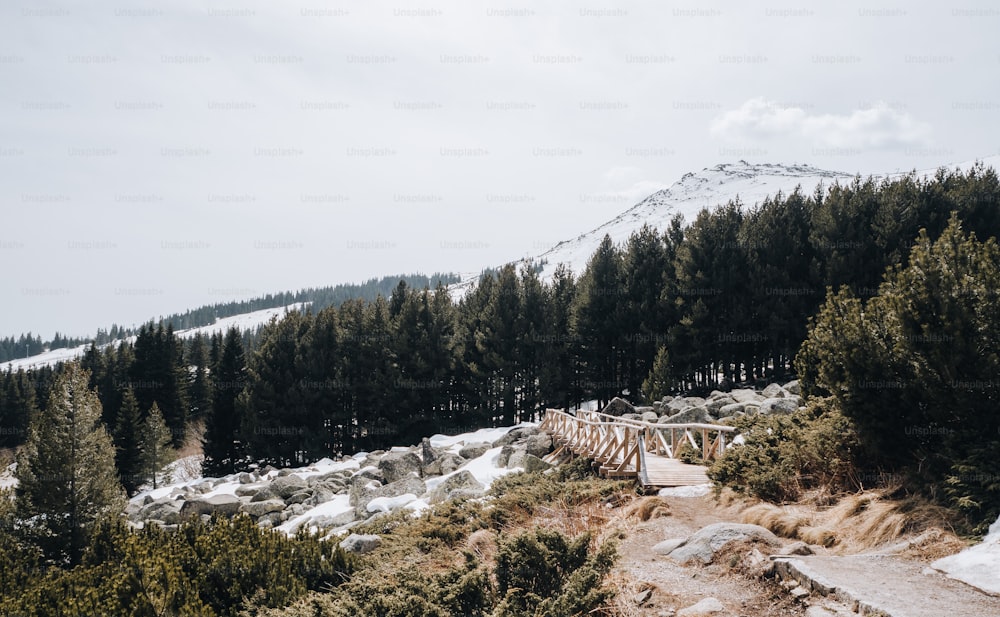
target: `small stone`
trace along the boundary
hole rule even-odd
[[[711,615],[723,612],[725,608],[719,600],[712,597],[708,597],[691,606],[681,610],[676,613],[677,617],[702,617],[707,615]]]

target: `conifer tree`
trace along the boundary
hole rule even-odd
[[[241,420],[237,400],[246,385],[246,371],[243,346],[239,331],[235,328],[230,328],[227,332],[222,346],[218,364],[214,370],[214,392],[212,413],[207,420],[204,441],[204,472],[209,475],[229,474],[235,472],[241,455],[239,444]]]
[[[209,368],[209,353],[203,336],[197,332],[191,343],[189,358],[187,364],[195,368],[189,389],[190,399],[190,417],[195,418],[204,418],[210,415],[212,399],[212,389]]]
[[[620,393],[627,386],[621,382],[619,369],[624,340],[621,324],[622,304],[623,296],[621,254],[607,234],[599,247],[592,256],[580,280],[574,311],[575,329],[579,339],[584,380],[584,391],[604,405]]]
[[[113,443],[101,423],[101,406],[96,393],[88,387],[89,374],[76,363],[66,364],[51,388],[47,404],[31,423],[28,440],[18,459],[16,474],[18,480],[17,499],[18,517],[32,522],[26,526],[29,539],[38,544],[54,562],[76,564],[95,524],[119,514],[124,506],[124,494],[115,469]]]
[[[167,426],[157,404],[155,402],[142,423],[140,434],[141,458],[141,467],[143,479],[152,479],[154,490],[158,485],[158,478],[164,466],[173,461],[174,451],[171,446],[172,441],[171,431]]]
[[[138,405],[132,388],[127,388],[122,398],[122,404],[115,427],[113,435],[116,448],[116,465],[123,485],[128,495],[133,495],[144,480],[141,472],[142,458],[142,446],[140,442],[140,431],[141,423]]]

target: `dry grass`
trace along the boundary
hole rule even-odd
[[[948,550],[960,541],[955,534],[944,530],[948,516],[947,511],[934,506],[888,499],[889,490],[876,490],[844,496],[831,507],[817,506],[816,502],[826,502],[826,496],[811,495],[802,503],[790,506],[780,506],[764,503],[756,503],[744,508],[739,516],[742,522],[760,525],[783,537],[801,540],[810,544],[833,548],[839,553],[852,553],[870,550],[896,543],[908,535],[936,528],[939,532],[924,550],[929,553]]]
[[[466,541],[466,549],[475,556],[483,563],[491,566],[495,563],[495,559],[497,554],[497,537],[496,533],[488,529],[481,529],[470,534]]]
[[[606,584],[615,592],[606,609],[608,614],[614,617],[640,617],[647,612],[637,604],[636,599],[640,594],[648,589],[656,589],[652,584],[638,582],[623,572],[615,571],[607,577]]]
[[[632,503],[626,511],[627,516],[638,518],[642,522],[671,515],[669,504],[663,498],[656,496],[642,498]]]
[[[809,516],[789,507],[784,507],[766,503],[759,503],[744,510],[740,515],[741,522],[759,525],[768,529],[777,535],[789,538],[797,538],[800,528],[809,525]]]
[[[557,505],[552,507],[542,507],[537,509],[528,524],[521,528],[541,528],[559,531],[560,533],[574,537],[585,532],[590,532],[596,536],[606,526],[612,515],[608,508],[599,503],[593,502],[572,506]],[[509,533],[509,529],[504,532]]]

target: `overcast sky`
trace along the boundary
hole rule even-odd
[[[725,162],[809,163],[817,167],[865,174],[931,167],[1000,153],[1000,6],[993,2],[803,3],[785,2],[384,2],[371,0],[252,2],[48,2],[5,0],[0,8],[0,336],[25,332],[87,334],[113,323],[128,324],[207,303],[412,271],[473,271],[536,253],[607,220],[687,172]]]

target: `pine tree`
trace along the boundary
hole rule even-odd
[[[580,341],[585,393],[595,398],[603,405],[622,392],[628,386],[620,380],[621,355],[624,345],[624,334],[621,320],[623,295],[621,254],[607,234],[598,249],[592,256],[581,278],[574,308],[575,329]]]
[[[209,353],[203,336],[199,333],[192,339],[189,357],[187,364],[193,366],[194,370],[189,389],[190,399],[190,416],[194,419],[206,418],[210,413],[212,400],[212,389],[209,368]]]
[[[113,443],[101,423],[101,406],[96,393],[88,388],[89,374],[74,363],[66,365],[53,384],[46,406],[31,423],[28,440],[18,459],[16,474],[18,480],[17,499],[18,517],[32,522],[26,527],[29,538],[43,549],[48,557],[57,562],[77,563],[95,524],[119,514],[124,506],[124,494],[115,469]]]
[[[172,440],[171,431],[167,426],[157,404],[154,403],[141,426],[139,443],[141,447],[141,472],[144,479],[151,479],[153,483],[153,489],[157,488],[158,482],[158,475],[164,466],[173,461],[174,451],[171,447]]]
[[[236,471],[241,453],[238,445],[240,434],[241,419],[237,400],[246,385],[246,371],[243,346],[240,332],[235,328],[229,328],[222,346],[218,364],[214,370],[214,392],[212,413],[207,420],[204,441],[204,468],[207,475],[215,475],[232,473]]]
[[[670,364],[668,351],[666,347],[660,347],[657,354],[651,370],[642,386],[642,390],[644,397],[647,401],[655,401],[660,399],[671,392],[674,386]]]
[[[145,480],[141,473],[142,455],[142,447],[140,441],[140,431],[141,425],[138,405],[132,388],[127,388],[123,396],[123,400],[113,435],[116,448],[116,465],[123,485],[128,495],[135,494],[139,486]]]

